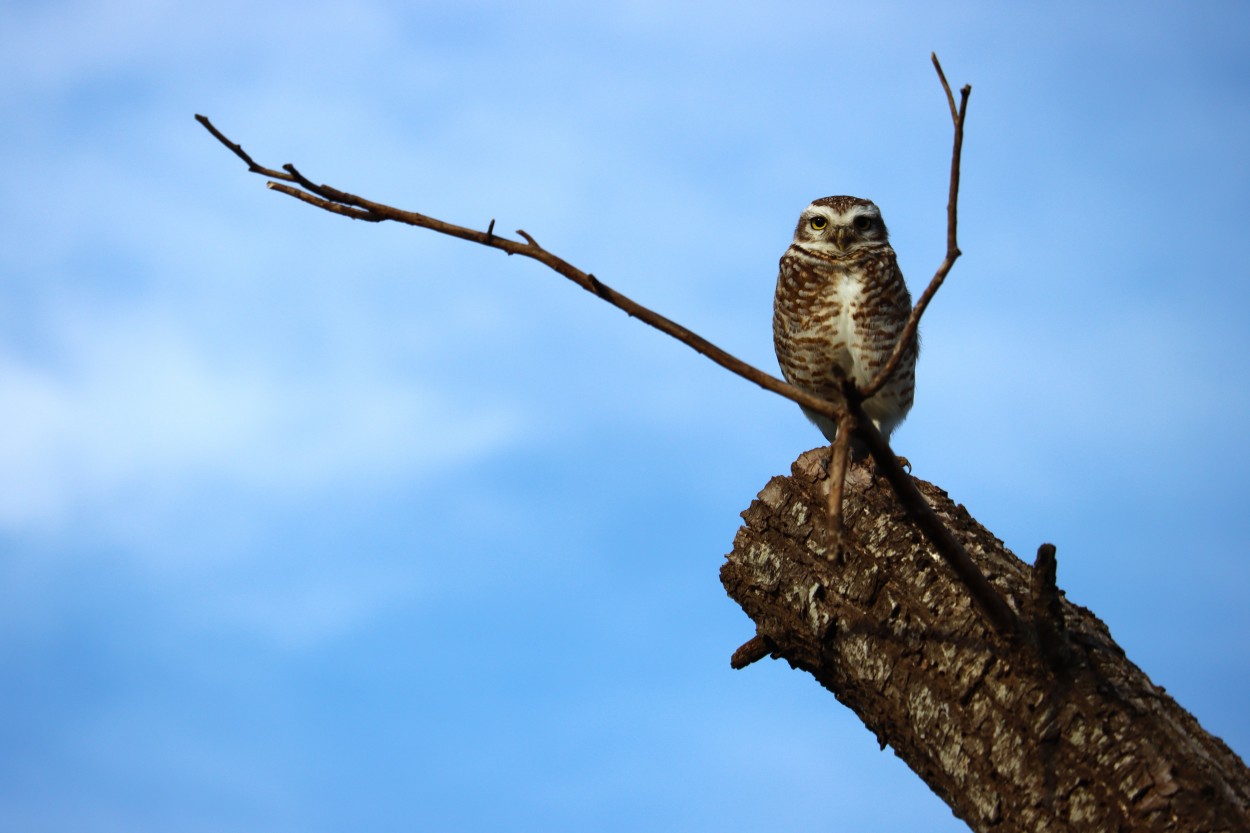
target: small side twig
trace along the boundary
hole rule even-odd
[[[271,178],[289,181],[294,181],[290,175],[285,173],[258,165],[240,145],[231,141],[214,126],[208,118],[197,113],[194,118],[204,127],[221,143],[248,165],[249,172],[258,173]]]
[[[950,109],[953,122],[958,124],[961,119],[956,107],[954,97],[949,84],[935,52],[931,52],[931,60],[939,77],[942,86],[945,92]]]
[[[740,670],[762,659],[772,653],[777,648],[769,638],[758,635],[752,638],[735,650],[731,658],[731,669]]]
[[[271,190],[278,191],[326,211],[358,220],[370,222],[380,222],[383,218],[366,211],[354,208],[331,201],[282,183],[270,181],[266,186]]]
[[[1057,569],[1056,546],[1045,542],[1038,549],[1032,572],[1030,610],[1032,629],[1040,654],[1052,668],[1058,669],[1068,664],[1069,652],[1062,604],[1057,583]]]

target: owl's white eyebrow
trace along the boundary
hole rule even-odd
[[[854,206],[844,212],[836,212],[827,207],[821,206],[810,208],[804,212],[804,218],[823,217],[833,222],[849,222],[857,216],[865,216],[879,218],[880,213],[864,206]]]

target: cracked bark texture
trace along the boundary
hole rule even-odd
[[[1250,831],[1250,769],[1130,661],[1098,618],[1061,595],[1037,590],[1047,583],[937,487],[917,479],[921,492],[993,584],[1025,621],[1027,637],[998,636],[985,622],[951,572],[908,519],[885,480],[873,477],[869,463],[852,465],[846,481],[842,543],[835,554],[825,522],[827,447],[801,454],[788,477],[774,477],[748,509],[720,575],[727,591],[756,623],[758,635],[775,656],[809,673],[856,713],[883,746],[888,744],[974,831],[1086,831],[1100,833],[1116,831]]]

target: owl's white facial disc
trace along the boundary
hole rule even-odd
[[[829,198],[811,203],[803,212],[795,231],[794,243],[834,255],[846,254],[857,250],[881,247],[888,244],[888,234],[878,209],[874,204],[864,201],[839,200],[839,204],[829,204]]]

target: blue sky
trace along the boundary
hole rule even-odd
[[[528,230],[549,249],[758,366],[774,370],[769,322],[775,269],[799,211],[813,198],[847,192],[880,204],[913,292],[925,284],[942,255],[950,124],[928,57],[936,49],[954,84],[972,83],[960,232],[964,255],[925,319],[916,405],[894,446],[1025,559],[1045,540],[1058,544],[1061,587],[1104,619],[1132,659],[1243,756],[1250,752],[1250,570],[1246,556],[1250,171],[1250,9],[1241,3],[862,4],[363,2],[52,2],[0,6],[0,675],[0,829],[29,831],[652,830],[965,830],[926,787],[811,678],[772,661],[732,673],[727,658],[753,626],[722,590],[716,574],[751,497],[820,437],[793,405],[737,379],[534,265],[417,230],[347,222],[269,192],[192,120],[201,111],[266,165],[294,162],[313,179],[466,225]]]

